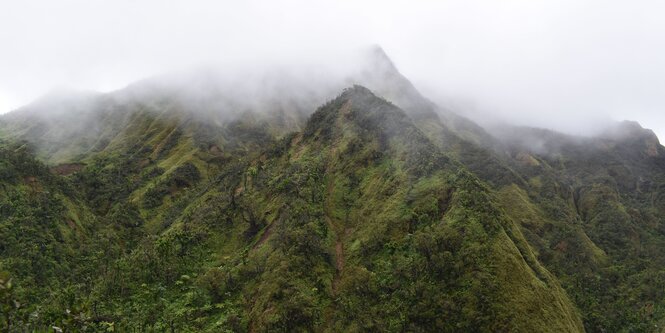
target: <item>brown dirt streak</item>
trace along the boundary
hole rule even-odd
[[[64,176],[72,174],[81,170],[85,167],[85,164],[81,163],[68,163],[64,164],[61,164],[50,168],[50,171],[55,174],[59,175]]]
[[[273,228],[276,222],[272,222],[274,223],[269,224],[266,229],[257,242],[252,248],[252,250],[254,250],[266,242],[268,238],[272,235],[273,231]]]
[[[336,230],[336,226],[331,217],[330,209],[330,204],[326,202],[326,208],[325,206],[326,214],[326,220],[329,226],[337,235],[335,243],[335,265],[336,271],[332,283],[332,289],[333,295],[336,295],[341,278],[344,268],[345,263],[343,243],[342,239],[343,235]],[[334,189],[332,181],[328,186],[327,191],[328,197],[332,197],[332,193]]]

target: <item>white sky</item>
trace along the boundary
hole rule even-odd
[[[401,71],[427,95],[436,101],[458,105],[460,111],[478,119],[496,119],[584,134],[606,119],[634,119],[665,138],[665,1],[560,0],[556,1],[519,0],[385,1],[298,1],[94,0],[0,0],[0,114],[27,103],[52,89],[61,87],[107,91],[120,88],[133,81],[150,75],[203,63],[257,64],[275,61],[297,63],[323,57],[333,62],[337,53],[372,44],[380,44],[392,58]]]

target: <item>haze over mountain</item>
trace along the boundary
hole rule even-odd
[[[356,49],[372,43],[381,44],[415,85],[431,99],[485,125],[489,120],[549,129],[577,135],[595,134],[610,121],[634,120],[662,135],[665,131],[662,108],[665,85],[665,49],[663,42],[665,4],[657,0],[618,1],[585,0],[535,1],[446,0],[414,4],[403,1],[368,1],[356,2],[287,0],[272,2],[252,0],[239,3],[223,3],[208,0],[142,1],[25,0],[0,3],[0,46],[3,51],[0,63],[0,114],[27,104],[56,87],[110,92],[147,77],[203,64],[224,68],[282,65],[298,68],[304,64],[334,64],[344,69],[346,64],[355,64],[350,54]]]
[[[595,136],[573,136],[543,129],[507,125],[484,128],[423,96],[380,48],[373,47],[353,65],[345,64],[347,71],[304,68],[223,72],[207,68],[148,78],[111,93],[58,92],[0,117],[0,299],[3,311],[0,322],[4,331],[43,330],[53,326],[68,331],[310,331],[390,331],[559,332],[656,331],[665,324],[665,150],[654,133],[633,122],[616,122]]]
[[[665,150],[657,135],[665,135],[665,19],[665,3],[653,0],[621,1],[529,1],[450,0],[433,2],[381,1],[165,1],[24,0],[0,2],[0,332],[664,332],[665,323]]]

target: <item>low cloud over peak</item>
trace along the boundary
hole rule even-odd
[[[395,66],[430,99],[481,122],[506,122],[548,128],[582,135],[596,132],[610,120],[636,120],[660,135],[665,135],[665,116],[663,112],[665,84],[664,3],[657,1],[542,1],[538,2],[463,0],[420,3],[397,1],[338,2],[293,0],[274,2],[250,1],[234,4],[205,1],[116,1],[110,2],[71,0],[55,2],[29,0],[0,4],[0,43],[4,52],[0,64],[0,114],[28,103],[57,86],[110,92],[147,77],[203,64],[232,69],[252,68],[259,69],[278,63],[285,68],[316,68],[320,63],[342,72],[353,65],[351,54],[364,46],[379,43],[392,58],[386,65]]]

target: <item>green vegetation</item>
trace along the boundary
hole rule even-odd
[[[501,193],[504,209],[520,223],[533,248],[538,252],[538,259],[556,275],[583,315],[586,329],[593,332],[644,332],[659,331],[665,322],[663,284],[665,257],[661,251],[665,239],[663,231],[663,207],[657,202],[664,177],[662,146],[659,154],[647,154],[648,140],[645,145],[644,136],[650,138],[646,129],[622,140],[595,139],[584,142],[567,142],[561,138],[553,138],[549,144],[557,148],[544,153],[532,153],[538,163],[524,163],[524,159],[515,159],[512,163],[516,171],[532,179],[530,185],[519,189],[515,186],[502,188]]]
[[[457,118],[456,129],[424,116],[417,119],[363,87],[354,86],[316,110],[305,124],[282,126],[270,119],[249,113],[225,124],[195,118],[168,99],[147,103],[104,106],[98,135],[67,142],[61,133],[33,131],[26,121],[8,120],[6,142],[0,143],[0,330],[9,332],[44,331],[57,327],[65,331],[283,332],[431,332],[589,332],[655,331],[665,323],[665,230],[662,218],[665,208],[665,164],[652,148],[642,150],[643,140],[614,142],[612,147],[562,143],[556,153],[536,153],[514,144],[498,150],[485,144],[479,129]],[[80,162],[71,172],[57,173],[50,168],[63,162]]]

